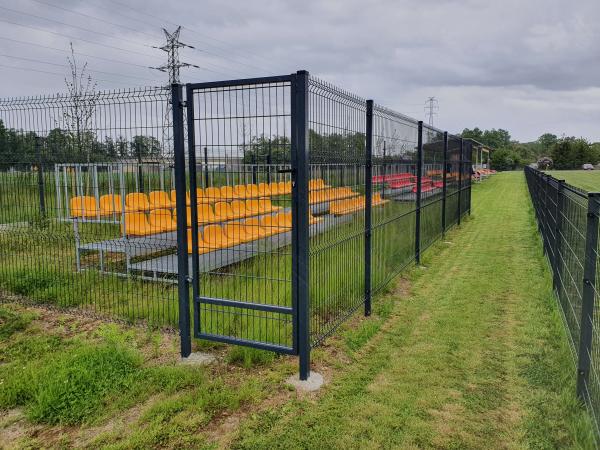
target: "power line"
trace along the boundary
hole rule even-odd
[[[22,24],[6,20],[0,19],[2,21],[15,25],[49,33],[67,37],[72,39],[99,45],[110,48],[155,58],[155,56],[137,51],[125,49],[107,44],[101,44],[81,38],[70,36],[63,33],[53,32],[45,29]],[[55,23],[108,37],[112,39],[119,39],[110,34],[92,30],[51,19],[31,14],[0,6],[0,8],[5,10]],[[76,14],[102,21],[121,28],[121,25],[116,23],[97,18],[91,15],[69,10],[67,8],[57,7],[59,9],[67,11]],[[220,71],[211,69],[202,64],[202,66],[195,64],[190,65],[195,68],[206,70],[211,72],[228,76],[230,74]],[[135,32],[149,36],[154,38],[154,36],[136,29],[129,27],[124,27]],[[149,45],[135,41],[129,40],[124,40],[140,46],[149,47]],[[221,67],[226,70],[240,72],[236,70],[215,64],[210,64],[217,67]],[[38,0],[31,0],[44,4],[50,5],[51,4]],[[246,73],[244,75],[250,75]]]
[[[51,75],[59,76],[64,79],[65,75],[64,73],[53,72],[40,69],[32,68],[27,68],[16,66],[5,65],[0,63],[0,68],[3,68],[23,71],[28,72],[36,72]],[[97,79],[95,80],[104,82],[111,83],[117,82],[120,83],[121,81],[109,79],[110,80],[104,79]]]
[[[77,51],[75,51],[76,54],[90,58],[92,58],[120,64],[129,65],[141,68],[148,69],[147,65],[138,64],[130,62],[124,61],[98,56],[88,54]],[[0,36],[0,39],[5,40],[16,43],[28,45],[42,48],[55,51],[66,53],[70,53],[69,50],[48,46],[36,43],[23,41],[6,37]]]
[[[50,65],[58,67],[68,67],[67,65],[56,63],[47,62],[32,58],[22,57],[11,55],[4,54],[0,53],[0,56],[8,58],[43,64]],[[123,74],[98,70],[88,69],[88,71],[93,72],[117,76],[130,78],[139,79],[147,81],[157,82],[158,80],[149,78]]]
[[[0,9],[2,9],[15,13],[58,24],[58,25],[65,26],[80,30],[86,32],[95,34],[124,42],[127,42],[144,47],[148,47],[148,45],[143,43],[124,38],[116,37],[112,34],[93,30],[75,25],[70,24],[56,20],[26,12],[16,10],[2,6],[0,6]]]
[[[141,11],[121,2],[114,0],[110,0],[112,3],[131,10],[137,14],[141,14],[151,18],[161,23],[167,23],[173,26],[177,26],[179,25],[162,17],[158,17],[145,11]],[[219,47],[213,44],[208,44],[214,46],[223,50],[239,52],[235,45],[219,39],[214,38],[199,32],[192,28],[182,24],[182,28],[204,38],[219,42],[226,45],[231,48]],[[256,57],[262,59],[269,64],[272,64],[268,59],[254,52],[245,51],[247,53],[252,54]],[[147,25],[153,26],[152,24],[138,19],[134,19]],[[232,60],[238,64],[245,64],[238,61]],[[262,70],[264,69],[255,66],[250,66]],[[250,59],[246,56],[242,54],[241,56]],[[221,57],[223,56],[219,55],[217,56]]]
[[[6,23],[34,30],[51,34],[67,38],[74,41],[79,41],[102,47],[104,47],[116,50],[130,53],[148,57],[155,58],[157,56],[144,53],[107,44],[101,43],[96,42],[82,38],[66,34],[48,30],[43,28],[26,25],[0,18],[0,22]]]
[[[81,16],[104,23],[120,28],[129,30],[139,34],[142,34],[151,38],[155,40],[156,36],[146,32],[133,28],[129,26],[117,23],[101,18],[97,17],[93,15],[84,13],[70,9],[59,6],[52,3],[41,0],[29,0],[31,1],[51,7],[62,11]]]
[[[121,7],[132,10],[136,13],[136,17],[134,17],[120,13],[122,17],[141,23],[147,26],[154,27],[157,25],[141,19],[137,16],[140,14],[150,17],[162,24],[165,23],[176,26],[178,25],[166,19],[160,18],[148,13],[131,7],[131,6],[111,0],[112,3]],[[199,52],[207,54],[226,61],[229,61],[234,64],[255,68],[258,70],[263,70],[263,68],[247,64],[230,57],[222,55],[222,54],[199,48],[199,46],[195,46],[194,49]],[[230,72],[236,72],[245,76],[253,76],[253,74],[234,68],[204,61],[202,65],[202,69],[206,69],[205,65],[209,64],[216,67],[219,67]],[[191,28],[181,26],[182,28],[195,34],[202,35]],[[231,74],[213,70],[211,72],[220,73],[227,76]],[[103,5],[96,5],[105,8]],[[208,44],[219,48],[213,44]],[[264,57],[263,60],[268,61]],[[137,32],[144,33],[139,31]]]

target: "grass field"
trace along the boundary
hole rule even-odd
[[[564,170],[562,171],[555,170],[547,172],[558,179],[564,179],[567,183],[589,192],[600,192],[600,171],[572,170]]]
[[[325,376],[326,386],[316,395],[300,395],[286,387],[284,380],[297,369],[295,359],[262,352],[228,351],[220,344],[209,349],[219,358],[216,364],[202,369],[177,365],[177,338],[171,335],[107,325],[93,320],[13,305],[0,307],[0,447],[224,448],[593,448],[589,418],[574,396],[574,369],[542,253],[522,173],[503,173],[474,188],[474,217],[427,251],[423,267],[410,269],[390,293],[376,299],[372,318],[355,317],[314,353],[314,368]]]

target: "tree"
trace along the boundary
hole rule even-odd
[[[497,149],[508,146],[511,142],[511,137],[509,131],[502,129],[492,129],[483,131],[477,127],[472,129],[465,128],[461,134],[461,137],[473,139],[483,144],[491,147]]]
[[[598,155],[595,148],[590,145],[584,138],[566,137],[557,141],[551,149],[551,153],[555,168],[565,170],[580,169],[585,164],[594,164],[598,163]]]
[[[290,139],[286,136],[266,137],[263,134],[259,137],[253,136],[248,147],[242,147],[241,150],[243,153],[243,162],[247,164],[265,164],[270,160],[271,164],[282,164],[290,162],[291,148]]]
[[[130,155],[139,158],[139,159],[147,157],[157,157],[161,155],[162,146],[159,140],[152,136],[146,136],[138,135],[134,136],[130,144]]]
[[[509,170],[514,170],[522,164],[522,160],[520,159],[518,154],[514,151],[508,148],[502,148],[492,152],[491,157],[491,167],[496,170],[502,171]]]
[[[537,141],[540,145],[542,150],[547,154],[555,143],[558,141],[558,137],[554,134],[549,133],[545,133],[539,137]]]
[[[72,42],[71,45],[71,56],[67,58],[71,71],[70,78],[65,78],[65,81],[69,96],[69,105],[64,109],[63,118],[66,128],[75,147],[76,153],[85,155],[85,162],[90,163],[95,138],[91,130],[91,124],[98,97],[96,90],[96,83],[92,79],[90,75],[86,75],[87,62],[80,69],[77,63]]]

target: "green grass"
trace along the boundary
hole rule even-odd
[[[589,418],[574,396],[574,370],[521,173],[500,174],[477,186],[474,193],[474,217],[426,252],[423,267],[411,268],[388,292],[375,298],[372,317],[364,319],[357,312],[325,346],[312,352],[314,368],[326,374],[327,384],[317,396],[302,396],[289,391],[283,380],[297,370],[295,358],[277,357],[270,353],[234,347],[222,354],[222,346],[212,349],[224,357],[217,366],[200,369],[174,365],[178,342],[156,333],[105,326],[90,332],[88,324],[61,315],[49,329],[46,317],[19,307],[0,307],[0,361],[0,408],[21,411],[25,422],[0,418],[0,432],[14,437],[21,428],[21,437],[10,442],[12,447],[197,448],[593,448]],[[18,323],[7,332],[4,323]],[[390,267],[403,263],[400,257]]]
[[[474,196],[475,217],[450,237],[450,243],[438,246],[425,261],[426,268],[411,271],[412,286],[408,298],[396,299],[389,319],[382,324],[381,330],[367,321],[346,336],[346,344],[355,356],[325,389],[317,403],[309,398],[267,410],[243,423],[233,448],[594,448],[590,423],[585,410],[575,398],[575,372],[563,327],[551,289],[551,281],[541,249],[522,173],[507,173],[496,176],[477,187]]]
[[[44,318],[17,306],[2,306],[0,310],[0,317],[12,319],[17,325],[0,342],[0,435],[14,424],[2,420],[3,413],[15,411],[26,420],[21,438],[12,443],[11,447],[39,448],[49,446],[76,446],[73,440],[84,439],[95,446],[109,446],[117,448],[136,448],[159,447],[164,443],[180,442],[182,446],[200,447],[204,438],[191,431],[205,425],[224,412],[230,414],[247,404],[263,399],[272,376],[257,377],[251,373],[239,379],[226,378],[217,371],[196,367],[175,365],[177,345],[164,348],[164,338],[159,334],[121,328],[114,325],[102,325],[89,332],[89,321],[80,322],[72,317],[52,314],[62,324],[47,328]],[[114,433],[106,426],[121,414],[130,414],[138,408],[135,418],[128,418],[136,424],[124,423],[124,430]],[[61,442],[49,443],[27,424],[35,424],[38,430],[54,430]],[[250,365],[274,363],[273,354],[261,362],[250,361]],[[226,371],[231,372],[235,366],[233,361]]]
[[[600,192],[600,171],[596,170],[592,171],[582,170],[564,170],[560,171],[557,170],[547,171],[557,179],[563,179],[568,183],[572,185],[588,192]]]

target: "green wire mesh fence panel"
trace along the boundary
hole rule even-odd
[[[443,196],[444,144],[444,132],[425,125],[423,127],[423,164],[421,188],[421,230],[420,234],[421,244],[421,251],[423,251],[431,245],[441,236],[442,232]]]
[[[415,240],[417,133],[417,121],[376,104],[374,109],[373,128],[373,189],[375,200],[381,202],[379,206],[373,208],[372,231],[372,283],[374,292],[381,289],[414,259]]]
[[[366,101],[333,86],[311,77],[309,85],[309,144],[310,184],[309,202],[314,221],[322,223],[327,228],[327,232],[311,237],[309,246],[310,256],[310,299],[311,315],[310,322],[311,344],[316,345],[335,330],[337,326],[364,303],[364,275],[365,177],[365,147]]]
[[[157,279],[155,274],[137,269],[136,264],[156,255],[176,251],[171,217],[173,180],[169,88],[141,88],[126,90],[93,92],[75,97],[67,95],[0,100],[0,287],[5,293],[14,294],[20,299],[64,307],[78,307],[82,310],[132,322],[139,321],[172,328],[177,325],[176,290],[168,278],[163,285],[147,281]]]
[[[598,251],[598,224],[600,217],[600,195],[592,193],[588,193],[537,170],[527,167],[525,173],[527,183],[543,243],[543,247],[553,275],[553,285],[567,333],[569,345],[577,363],[578,393],[588,404],[598,427],[598,414],[600,406],[600,381],[598,374],[600,363],[600,343],[598,331],[599,270]]]
[[[460,163],[460,138],[453,136],[448,136],[448,145],[446,169],[446,177],[447,189],[446,208],[445,212],[446,216],[446,227],[449,228],[458,222],[459,214],[459,173],[461,164]]]

